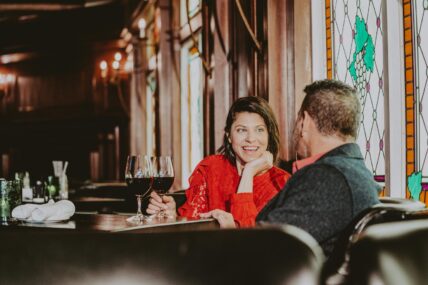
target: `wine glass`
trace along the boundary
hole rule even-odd
[[[174,181],[174,171],[171,156],[160,156],[156,157],[151,157],[153,168],[153,182],[152,187],[155,192],[161,196],[165,195],[172,185]],[[164,210],[161,210],[157,215],[158,218],[162,218],[166,216]]]
[[[129,155],[127,159],[126,167],[125,172],[125,178],[128,188],[129,192],[137,197],[137,213],[128,220],[136,223],[142,222],[145,217],[142,213],[141,206],[142,199],[146,197],[150,194],[152,182],[153,172],[151,161],[149,156],[143,155]]]

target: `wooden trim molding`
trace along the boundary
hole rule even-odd
[[[326,39],[327,59],[327,78],[329,79],[333,79],[333,64],[332,57],[333,53],[332,46],[332,40],[331,19],[331,0],[325,0],[325,6],[326,26]]]
[[[415,170],[416,155],[415,148],[415,117],[414,102],[416,102],[415,93],[414,71],[413,54],[413,34],[412,11],[412,0],[403,0],[403,4],[404,40],[405,71],[405,104],[406,136],[406,173],[408,178]],[[407,190],[406,196],[409,198],[410,194]]]

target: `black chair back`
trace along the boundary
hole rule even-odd
[[[321,280],[321,284],[337,285],[346,283],[346,279],[349,273],[348,267],[350,258],[349,255],[350,250],[369,226],[388,222],[422,218],[428,218],[427,216],[421,213],[427,213],[424,204],[418,201],[396,198],[384,197],[380,199],[381,203],[367,209],[359,214],[346,228],[336,242],[333,252],[328,258],[322,269]]]
[[[364,235],[353,247],[350,254],[350,272],[348,284],[361,285],[372,284],[405,285],[414,285],[427,284],[428,278],[428,220],[416,220],[412,221],[406,221],[376,225],[369,228]]]

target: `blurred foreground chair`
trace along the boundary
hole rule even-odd
[[[319,271],[323,261],[322,252],[314,239],[305,232],[292,226],[286,226],[282,228],[267,228],[170,233],[166,234],[101,234],[47,233],[35,232],[30,239],[21,232],[0,231],[0,238],[6,246],[0,247],[0,284],[160,284],[271,284],[314,285],[318,283]]]
[[[342,284],[346,284],[349,271],[349,262],[350,258],[349,253],[352,247],[360,238],[364,233],[367,228],[371,225],[389,222],[416,219],[428,219],[428,212],[425,208],[425,204],[419,201],[397,198],[383,197],[379,199],[381,203],[367,209],[359,214],[348,226],[343,232],[337,241],[334,250],[327,260],[323,267],[321,277],[321,284],[335,285]]]
[[[413,221],[405,221],[375,225],[367,229],[364,235],[355,245],[351,250],[350,259],[350,272],[348,284],[361,285],[373,285],[377,284],[400,285],[416,285],[427,284],[428,280],[428,220],[417,220]]]

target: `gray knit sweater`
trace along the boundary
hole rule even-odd
[[[331,253],[334,243],[341,232],[360,212],[378,202],[378,192],[381,188],[373,179],[373,174],[366,168],[358,145],[353,143],[343,145],[327,153],[314,163],[297,171],[286,184],[285,188],[274,197],[262,210],[257,217],[257,221],[261,221],[278,224],[286,223],[299,227],[310,233],[320,244],[327,256]]]

